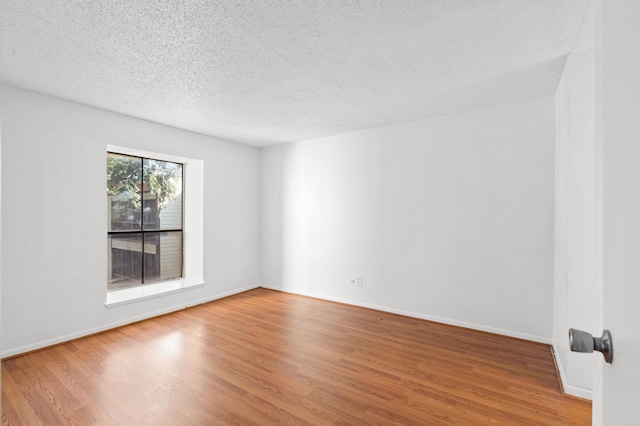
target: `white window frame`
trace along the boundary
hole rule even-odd
[[[109,152],[148,158],[179,163],[183,164],[184,195],[183,202],[183,277],[179,279],[146,284],[141,286],[108,291],[105,283],[106,300],[105,306],[109,308],[137,302],[204,286],[203,271],[203,203],[204,161],[173,155],[146,151],[108,144],[105,156]],[[108,203],[105,190],[105,205]]]

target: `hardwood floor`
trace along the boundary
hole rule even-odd
[[[591,424],[591,403],[561,395],[549,346],[420,320],[257,288],[242,294],[14,358],[2,361],[2,425],[229,425],[302,424],[327,425],[412,424],[419,425],[460,424],[548,425]]]

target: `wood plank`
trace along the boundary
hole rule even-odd
[[[6,360],[2,364],[2,425],[125,424],[218,424],[259,425],[267,423],[328,425],[387,424],[521,424],[540,425],[591,424],[591,403],[561,394],[549,346],[382,312],[263,289],[256,289],[220,300]]]

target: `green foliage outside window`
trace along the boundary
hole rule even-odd
[[[181,192],[182,165],[170,162],[147,159],[143,161],[139,158],[116,154],[108,154],[107,159],[107,176],[108,180],[107,193],[112,196],[126,194],[135,207],[140,207],[142,201],[141,192],[155,194],[158,205],[158,210],[161,210]]]

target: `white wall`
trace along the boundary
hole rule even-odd
[[[2,149],[2,126],[1,113],[0,115],[0,242],[2,241],[2,155],[1,157]],[[0,243],[0,349],[2,346],[2,282],[2,276],[3,278],[2,269],[2,244]],[[0,100],[4,96],[2,86],[0,86]],[[1,401],[0,403],[0,411],[1,409]],[[1,379],[0,382],[1,385]]]
[[[3,270],[2,295],[2,356],[22,352],[160,313],[177,309],[257,286],[259,274],[259,150],[197,134],[9,87],[3,86],[2,111],[2,218],[5,225],[2,235]],[[104,305],[106,298],[106,150],[108,144],[196,159],[204,160],[204,287],[108,309]]]
[[[263,149],[261,153],[261,278],[263,286],[397,312],[551,343],[553,309],[554,98],[550,96],[437,118]],[[364,278],[363,286],[352,286],[349,278],[360,275]]]
[[[565,391],[576,396],[591,398],[594,366],[594,357],[570,352],[568,346],[568,328],[575,328],[597,333],[594,311],[598,310],[597,292],[595,276],[595,224],[594,220],[595,208],[595,114],[595,75],[594,50],[588,50],[569,55],[556,95],[556,133],[555,214],[554,329],[553,344]]]

